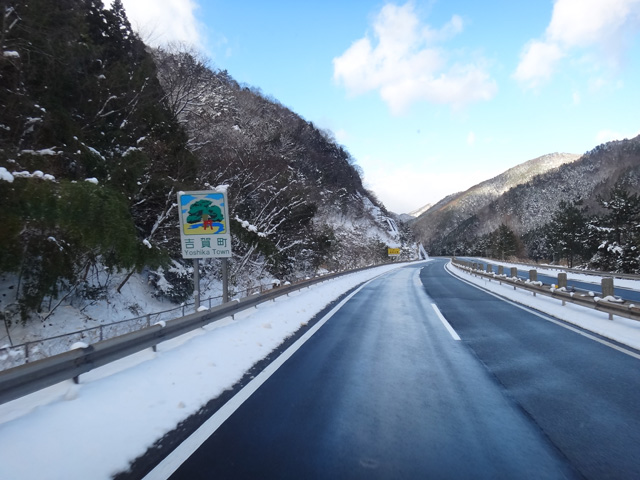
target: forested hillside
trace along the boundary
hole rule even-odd
[[[321,266],[331,269],[356,266],[373,261],[384,261],[387,244],[409,244],[409,231],[400,232],[400,228],[374,196],[363,187],[359,168],[349,153],[336,143],[330,132],[321,130],[272,98],[267,98],[257,89],[236,83],[226,72],[209,68],[196,54],[175,49],[161,49],[154,52],[161,82],[167,93],[167,102],[174,117],[187,130],[189,148],[203,161],[198,177],[206,185],[229,184],[232,197],[232,215],[237,221],[236,236],[243,240],[236,245],[238,260],[235,269],[256,267],[256,276],[265,266],[264,262],[255,263],[256,255],[263,258],[283,272],[310,272]],[[269,234],[266,238],[258,236],[258,232]]]
[[[429,238],[432,253],[488,255],[500,258],[517,257],[545,261],[553,261],[599,269],[624,272],[640,272],[640,258],[638,254],[640,243],[640,136],[631,139],[612,142],[598,146],[578,159],[535,176],[528,181],[515,186],[493,200],[459,217],[457,222],[448,224],[445,235]]]
[[[557,168],[561,165],[575,161],[580,155],[555,153],[547,155],[523,163],[491,179],[485,181],[465,191],[448,196],[422,213],[414,223],[413,228],[425,244],[429,245],[432,251],[438,251],[452,239],[458,239],[458,227],[465,225],[470,218],[475,218],[476,214],[503,195],[511,189],[520,185],[526,184],[539,175]],[[464,232],[466,227],[459,229]],[[472,236],[477,235],[474,231]]]
[[[60,0],[0,1],[0,27],[0,270],[4,285],[10,284],[11,295],[2,296],[0,311],[4,319],[45,317],[60,304],[82,305],[84,301],[108,301],[132,275],[144,274],[157,294],[180,302],[192,294],[190,264],[180,259],[176,193],[182,190],[203,190],[224,184],[229,186],[233,236],[232,289],[274,278],[294,280],[322,269],[357,266],[384,260],[388,243],[410,244],[407,232],[401,232],[380,203],[364,188],[354,160],[331,136],[255,89],[237,84],[228,73],[215,70],[193,56],[179,51],[152,51],[134,34],[119,0],[108,10],[97,0]],[[214,282],[220,269],[214,260],[202,264],[203,276]]]

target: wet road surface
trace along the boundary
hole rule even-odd
[[[271,376],[172,474],[171,479],[255,478],[304,479],[487,478],[634,478],[640,466],[636,453],[640,440],[640,389],[639,360],[588,339],[468,285],[446,273],[442,259],[398,269],[365,285]],[[452,335],[436,312],[434,303],[455,330]]]

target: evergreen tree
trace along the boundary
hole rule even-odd
[[[590,222],[590,236],[592,242],[598,241],[597,252],[590,261],[593,266],[604,270],[628,273],[639,271],[640,263],[638,248],[640,238],[638,229],[640,221],[640,197],[636,194],[630,194],[622,185],[618,184],[611,189],[608,198],[598,198],[600,204],[607,212],[595,222]]]
[[[0,94],[0,167],[9,172],[22,172],[10,181],[0,180],[0,224],[0,271],[18,273],[18,298],[23,319],[63,292],[81,292],[89,280],[90,272],[126,270],[132,272],[147,266],[156,266],[167,258],[167,251],[178,250],[178,233],[169,223],[176,190],[190,186],[196,172],[196,160],[186,149],[186,136],[163,103],[164,93],[156,77],[153,59],[133,32],[119,0],[108,10],[97,0],[32,0],[1,3],[5,18],[2,24],[2,49],[16,52],[10,56],[0,55],[0,73],[3,83]]]
[[[501,224],[491,235],[491,248],[494,257],[498,259],[503,260],[516,255],[519,249],[519,240],[513,231],[505,224]]]
[[[527,257],[535,261],[545,260],[550,262],[554,260],[554,255],[549,238],[549,228],[548,224],[528,231],[524,236],[523,234],[523,244],[524,242]]]
[[[562,259],[566,259],[569,267],[573,267],[575,258],[581,256],[584,249],[584,241],[586,233],[586,220],[581,205],[581,201],[570,203],[561,201],[546,229],[546,235],[547,241],[553,252],[555,257]]]

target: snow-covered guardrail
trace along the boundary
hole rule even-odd
[[[7,402],[66,380],[73,379],[77,382],[80,375],[107,364],[148,348],[155,348],[159,343],[174,338],[211,323],[234,315],[259,304],[333,278],[375,267],[371,266],[337,273],[302,281],[293,285],[285,286],[226,303],[206,311],[196,313],[175,319],[157,323],[146,328],[90,345],[79,344],[70,351],[5,370],[0,373],[0,404]]]
[[[121,336],[150,326],[156,323],[185,316],[195,306],[195,302],[191,301],[169,309],[150,313],[143,315],[105,323],[44,338],[38,338],[17,344],[12,343],[10,335],[6,334],[10,344],[0,345],[0,371],[15,367],[68,351],[76,343],[93,343]],[[235,290],[234,296],[244,297],[267,290],[263,284],[243,290]],[[200,300],[201,306],[208,305],[209,310],[213,306],[219,304],[222,296],[211,297]],[[275,284],[272,288],[276,288]]]
[[[640,307],[629,301],[613,296],[614,289],[613,278],[602,278],[602,297],[583,292],[571,291],[567,290],[567,278],[566,273],[558,273],[558,283],[554,285],[546,285],[541,282],[537,281],[537,270],[529,271],[530,278],[526,280],[517,277],[517,271],[515,267],[511,268],[509,275],[505,274],[503,266],[498,266],[498,272],[493,272],[493,265],[489,264],[484,269],[482,264],[464,261],[454,258],[451,264],[474,275],[492,280],[532,292],[534,296],[538,294],[560,300],[564,306],[567,302],[588,307],[607,313],[611,321],[615,315],[633,320],[640,321]]]
[[[559,265],[539,265],[540,268],[544,268],[546,270],[558,270],[563,272],[584,275],[588,275],[602,277],[609,277],[621,279],[636,280],[640,280],[640,275],[636,274],[628,274],[612,272],[605,272],[573,268],[566,267]],[[528,267],[531,265],[518,262],[508,262],[515,265],[519,265],[523,267]]]

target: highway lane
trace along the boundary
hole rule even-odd
[[[587,478],[635,479],[640,471],[640,360],[582,336],[521,309],[516,309],[507,303],[497,301],[473,286],[461,287],[460,282],[443,270],[443,261],[433,261],[421,273],[427,293],[436,303],[466,344],[512,397],[577,469]]]
[[[399,269],[367,284],[336,313],[209,437],[175,472],[171,479],[250,478],[369,478],[580,478],[580,465],[571,465],[563,453],[514,398],[492,370],[488,370],[464,338],[465,334],[475,338],[485,317],[478,317],[477,298],[469,292],[473,288],[446,275],[439,261]],[[463,341],[454,340],[432,308],[433,301],[460,316],[454,323],[463,333]],[[489,316],[497,315],[493,304],[501,305],[498,314],[508,317],[523,316],[520,310],[484,293],[480,310]],[[567,384],[571,394],[580,396],[568,373],[554,383]],[[473,300],[456,310],[453,302],[460,295],[460,301]],[[516,384],[516,391],[537,389]],[[484,335],[495,335],[490,329]]]

